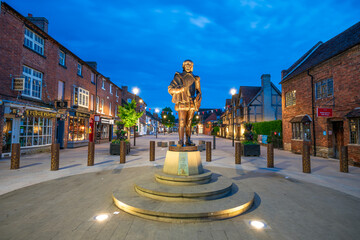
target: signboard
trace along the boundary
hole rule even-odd
[[[96,122],[100,122],[100,115],[94,115],[94,121]]]
[[[333,115],[332,109],[330,108],[317,108],[317,116],[320,117],[332,117]]]
[[[114,124],[114,120],[111,119],[101,118],[101,123],[106,124],[114,125],[112,124]]]
[[[135,126],[135,131],[138,132],[138,126]]]
[[[13,90],[18,91],[24,91],[25,85],[25,78],[24,78],[18,77],[20,78],[13,78]]]

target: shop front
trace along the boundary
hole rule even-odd
[[[49,149],[49,146],[53,143],[54,124],[57,112],[49,108],[34,107],[15,103],[5,103],[4,108],[4,113],[2,139],[2,157],[11,156],[11,145],[14,143],[20,143],[21,151],[22,153],[27,152],[35,152],[44,151],[44,149]]]
[[[112,119],[101,117],[100,121],[97,126],[96,137],[97,135],[97,141],[98,143],[102,143],[111,141],[113,137],[114,121],[113,119]]]
[[[90,114],[76,111],[75,112],[71,111],[69,112],[68,123],[68,139],[67,146],[68,148],[72,148],[84,146],[87,146],[89,141],[89,124]]]

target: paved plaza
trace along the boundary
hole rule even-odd
[[[226,220],[196,223],[166,223],[143,219],[120,211],[113,203],[111,196],[117,186],[126,184],[131,186],[138,176],[160,169],[164,163],[167,148],[156,147],[156,162],[149,162],[149,140],[172,141],[178,139],[176,134],[169,135],[147,136],[136,138],[137,144],[126,158],[126,164],[119,164],[119,156],[109,155],[109,143],[96,145],[95,166],[87,167],[87,147],[60,150],[60,171],[50,171],[50,153],[44,153],[21,156],[20,169],[10,171],[10,159],[0,159],[0,166],[0,239],[358,239],[360,232],[359,226],[360,208],[360,168],[349,166],[349,173],[340,173],[338,160],[311,157],[312,174],[302,174],[301,156],[280,150],[275,150],[275,168],[269,170],[266,166],[266,147],[261,147],[261,157],[242,157],[242,165],[235,165],[233,148],[230,140],[217,138],[216,149],[212,153],[212,162],[205,162],[205,150],[201,155],[204,167],[216,173],[231,179],[235,183],[246,184],[255,194],[255,204],[249,211],[242,215]],[[267,224],[265,229],[259,230],[253,229],[249,224],[249,220],[261,220]],[[101,213],[107,213],[111,217],[103,222],[96,222],[93,217]],[[211,137],[200,135],[192,137],[196,143],[199,140],[212,141]]]

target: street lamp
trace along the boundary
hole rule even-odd
[[[155,134],[156,132],[156,139],[157,137],[158,125],[158,121],[156,118],[156,129]],[[157,109],[156,107],[155,112],[158,113],[159,111],[158,107]]]
[[[235,131],[234,127],[235,115],[235,103],[232,104],[233,112],[233,124],[232,124],[233,126],[232,131],[233,129],[232,136],[232,146],[234,147]],[[236,93],[236,90],[237,89],[233,88],[230,91],[230,93],[233,97]]]
[[[166,117],[168,116],[164,115],[164,119],[166,119]],[[165,134],[165,125],[164,127],[164,136]],[[166,121],[167,120],[163,121],[166,122]]]
[[[136,103],[136,96],[140,91],[140,89],[136,87],[135,86],[132,90],[133,95],[134,93],[134,99]],[[136,144],[136,128],[137,124],[135,124],[134,129],[134,147]],[[136,109],[135,110],[136,112]]]

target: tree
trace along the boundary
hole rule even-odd
[[[129,142],[130,140],[130,129],[131,127],[136,125],[137,120],[142,116],[144,112],[136,112],[136,109],[137,105],[135,100],[133,100],[129,103],[125,103],[125,105],[123,106],[119,106],[118,111],[118,115],[120,119],[120,123],[123,124],[124,124],[125,130],[127,133],[127,138]]]
[[[169,128],[175,126],[175,117],[172,113],[172,109],[169,107],[164,107],[166,108],[162,109],[162,113],[161,116],[162,120],[162,124]]]

